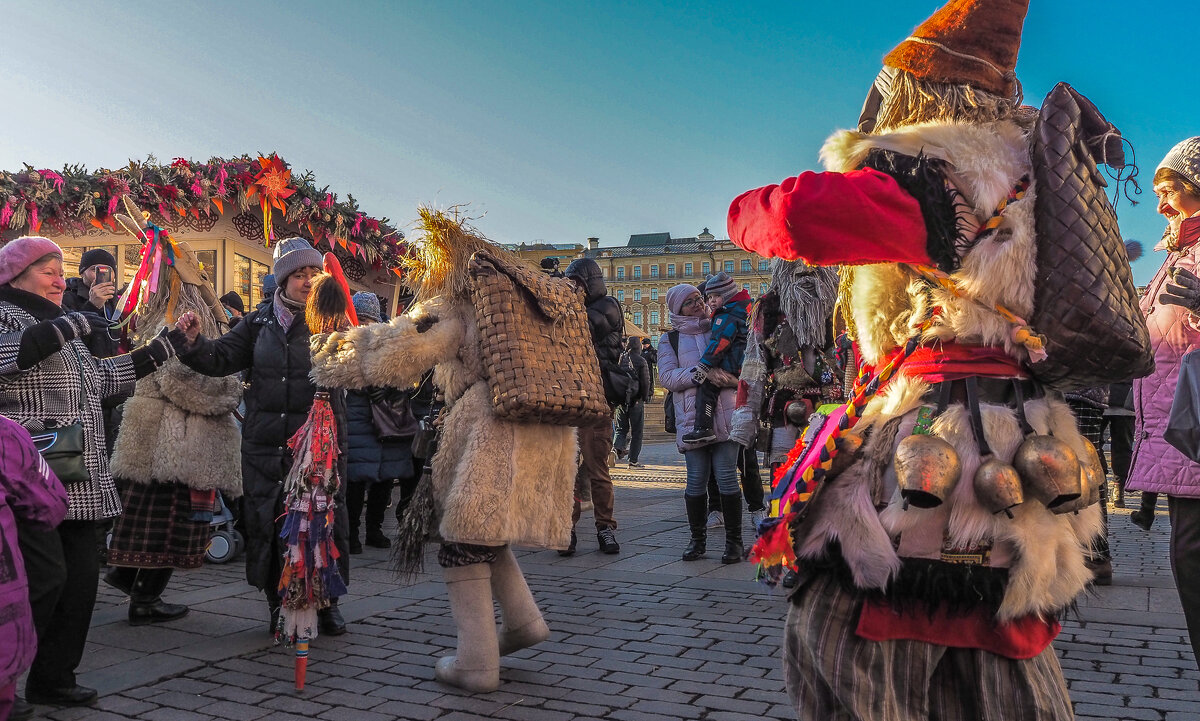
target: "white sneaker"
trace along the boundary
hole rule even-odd
[[[750,513],[753,529],[757,532],[760,523],[768,517],[768,512],[765,508],[763,509],[755,510]]]
[[[645,464],[633,461],[628,461],[628,468],[635,469],[641,469],[645,468]]]
[[[722,513],[718,510],[715,510],[709,513],[706,527],[713,528],[723,527],[724,522]]]

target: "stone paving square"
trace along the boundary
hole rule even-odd
[[[783,688],[779,646],[787,599],[753,582],[751,564],[720,565],[719,550],[692,564],[678,560],[688,536],[682,501],[682,460],[670,443],[649,445],[643,454],[644,469],[614,468],[620,555],[599,555],[589,513],[580,521],[578,555],[564,559],[553,552],[519,552],[520,562],[552,630],[550,641],[503,659],[499,692],[473,696],[434,682],[433,661],[455,647],[454,625],[433,553],[427,554],[426,573],[407,585],[397,585],[388,566],[388,551],[370,548],[352,558],[350,593],[340,603],[351,629],[344,637],[316,639],[311,648],[306,689],[294,691],[291,650],[274,646],[266,631],[266,606],[262,595],[245,584],[241,560],[175,574],[165,600],[191,605],[191,614],[175,623],[134,628],[125,624],[126,599],[102,583],[79,683],[100,689],[99,705],[88,709],[38,708],[41,717],[60,721],[126,719],[169,721],[326,719],[330,721],[510,719],[516,721],[626,721],[795,719]],[[1192,656],[1167,560],[1168,520],[1162,507],[1152,533],[1134,528],[1123,508],[1111,517],[1116,572],[1114,584],[1082,598],[1056,643],[1079,719],[1147,719],[1153,721],[1200,721],[1200,673]]]

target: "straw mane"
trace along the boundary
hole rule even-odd
[[[158,288],[140,309],[136,318],[136,330],[133,334],[134,340],[140,343],[147,341],[158,333],[161,328],[171,326],[185,312],[192,311],[199,321],[201,333],[210,338],[219,337],[223,331],[218,325],[211,306],[204,298],[198,286],[183,282],[179,273],[175,268],[164,264],[160,273]]]
[[[470,259],[478,251],[483,251],[499,261],[514,264],[525,264],[518,256],[482,236],[480,232],[469,224],[468,220],[462,213],[459,205],[446,212],[423,206],[419,208],[418,236],[409,243],[408,253],[403,257],[404,284],[413,293],[415,304],[441,296],[453,299],[467,299],[471,293]]]
[[[875,133],[883,133],[916,124],[934,121],[951,121],[981,123],[1003,120],[1013,120],[1026,129],[1031,128],[1036,116],[1036,110],[1026,110],[1022,105],[1022,92],[1018,83],[1014,97],[1002,97],[962,84],[942,83],[919,78],[906,71],[897,70],[891,81],[888,93],[881,104],[876,119]]]

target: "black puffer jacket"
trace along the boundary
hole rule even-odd
[[[247,552],[246,571],[247,581],[261,590],[278,581],[280,549],[276,523],[283,511],[283,481],[293,461],[286,443],[307,419],[317,388],[309,377],[311,362],[309,343],[310,334],[302,315],[295,318],[286,333],[275,316],[273,302],[245,316],[245,320],[219,339],[199,338],[193,347],[179,355],[184,364],[202,374],[220,377],[247,370],[244,400],[246,409],[242,431],[242,461]],[[345,483],[339,490],[335,525],[335,541],[342,555],[337,561],[344,580],[349,580],[348,516],[344,504]],[[344,391],[332,391],[331,396],[339,442],[339,474],[346,480],[347,432]]]
[[[605,385],[605,389],[610,405],[624,403],[626,399],[614,393],[610,385],[608,371],[620,372],[618,365],[622,351],[622,339],[624,328],[624,318],[621,306],[617,299],[607,294],[602,272],[597,262],[589,258],[582,258],[572,261],[565,272],[565,276],[575,281],[585,292],[585,301],[592,340],[596,351]]]
[[[349,390],[346,395],[349,450],[347,461],[348,474],[346,479],[352,483],[369,483],[412,478],[414,474],[411,449],[413,437],[409,435],[398,438],[380,439],[375,424],[372,419],[371,392],[379,393],[392,402],[393,407],[399,406],[408,408],[407,402],[399,403],[395,401],[405,398],[405,392],[392,388],[361,390]]]

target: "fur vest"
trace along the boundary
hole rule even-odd
[[[940,507],[919,508],[901,503],[893,461],[899,442],[911,433],[930,387],[923,379],[901,374],[868,405],[855,432],[871,432],[863,454],[817,495],[796,534],[796,550],[803,565],[839,555],[857,587],[885,591],[895,602],[910,598],[968,607],[985,602],[1002,622],[1033,614],[1049,617],[1068,607],[1091,579],[1082,551],[1100,530],[1099,508],[1094,505],[1080,512],[1056,515],[1032,498],[1012,509],[1013,517],[989,512],[978,503],[971,480],[981,461],[969,414],[961,403],[952,403],[933,423],[932,432],[954,446],[961,464],[961,478]],[[850,313],[865,362],[874,366],[912,336],[931,303],[942,311],[924,338],[934,348],[939,340],[1001,348],[1018,361],[1028,360],[1025,349],[1010,340],[1010,326],[997,315],[939,288],[916,280],[894,263],[854,267]],[[828,170],[845,172],[857,168],[872,148],[943,158],[953,167],[956,183],[978,217],[988,218],[1020,177],[1031,174],[1028,140],[1022,130],[1011,122],[977,125],[938,123],[912,126],[882,136],[843,131],[830,138],[821,153]],[[1032,312],[1035,273],[1034,186],[1023,200],[1010,204],[997,231],[960,254],[961,267],[952,275],[965,292],[989,305],[999,303],[1027,318]],[[1024,402],[1024,413],[1035,434],[1051,433],[1081,455],[1085,448],[1069,407],[1053,392]],[[981,412],[986,440],[997,459],[1009,463],[1024,437],[1014,407],[983,402]]]
[[[232,414],[241,400],[241,384],[237,376],[210,378],[190,370],[176,359],[171,359],[158,373],[138,381],[134,394],[124,405],[123,417],[111,461],[113,472],[117,477],[138,483],[177,483],[199,490],[218,490],[230,497],[242,495],[241,436]]]

